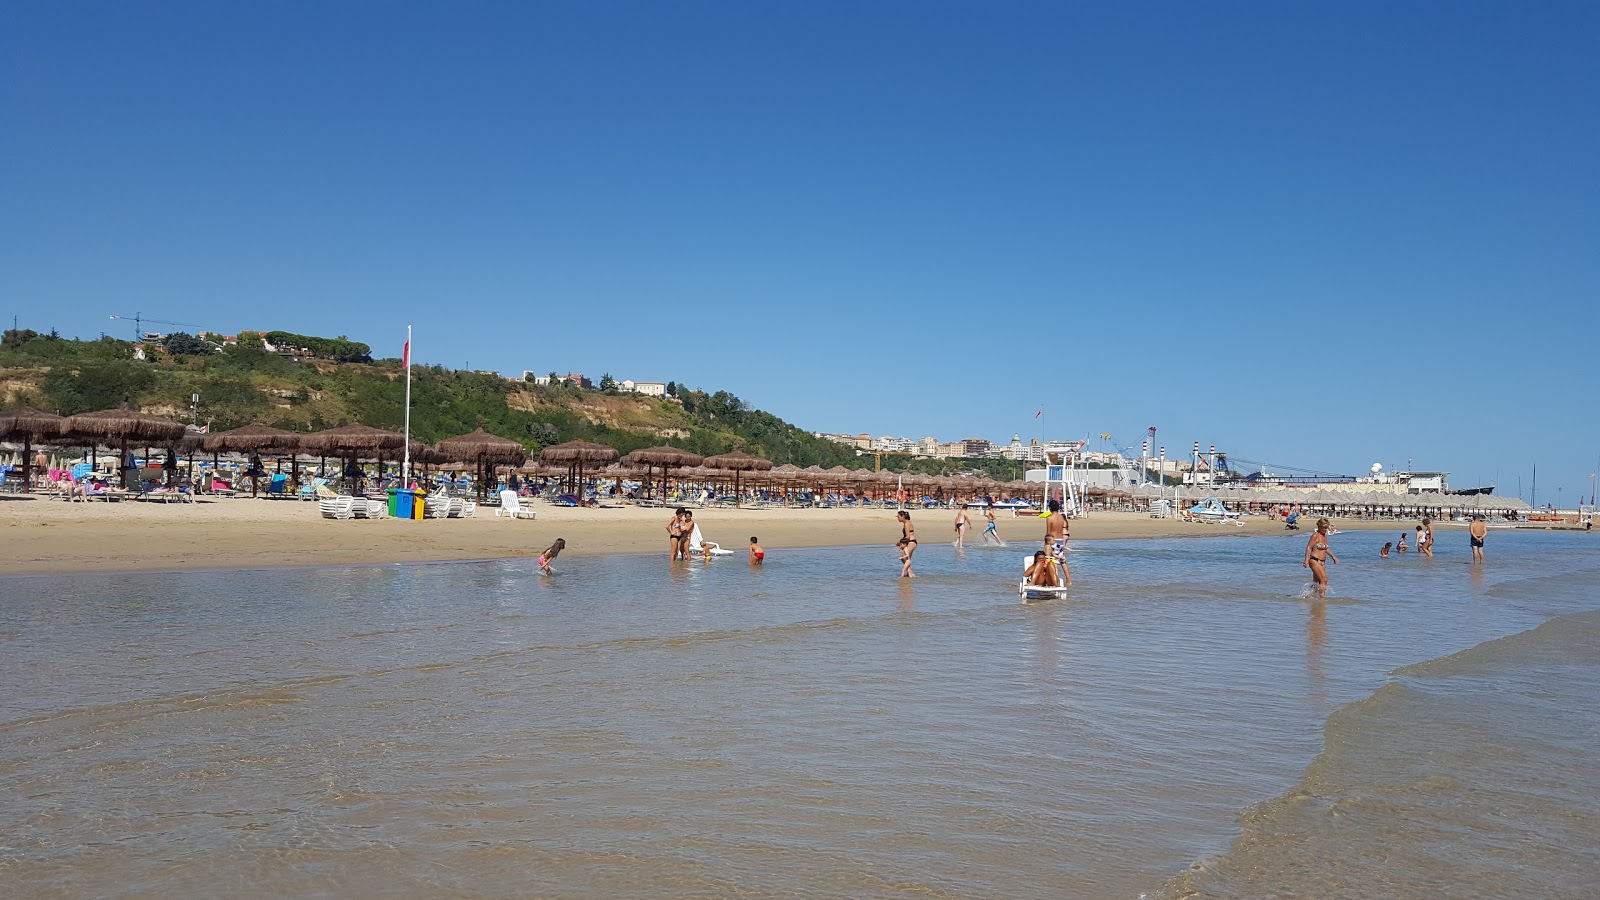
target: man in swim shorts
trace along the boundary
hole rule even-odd
[[[1473,562],[1482,562],[1484,558],[1484,541],[1486,536],[1487,528],[1481,516],[1474,516],[1469,528],[1470,542]]]
[[[1050,500],[1047,505],[1049,515],[1045,520],[1045,549],[1059,562],[1061,582],[1066,585],[1072,584],[1065,556],[1067,535],[1066,520],[1058,500]]]

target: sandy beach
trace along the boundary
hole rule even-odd
[[[665,524],[671,513],[658,508],[576,509],[535,502],[536,520],[497,518],[492,507],[479,508],[476,518],[436,520],[332,520],[321,518],[315,503],[243,498],[203,498],[192,504],[76,502],[26,495],[0,497],[0,535],[4,535],[6,574],[233,569],[503,558],[534,555],[557,537],[566,538],[569,555],[666,552]],[[705,538],[741,552],[754,534],[769,552],[789,548],[893,544],[900,532],[892,511],[868,509],[694,509]],[[1071,521],[1074,541],[1157,537],[1283,534],[1282,522],[1247,516],[1242,527],[1181,522],[1130,512],[1097,512]],[[924,546],[953,539],[953,510],[926,510],[913,513]],[[1008,512],[998,516],[998,530],[1005,541],[1032,545],[1042,538],[1043,528],[1037,517],[1014,517]],[[1338,529],[1401,530],[1403,523],[1338,520]],[[968,543],[978,541],[983,528],[982,516],[972,512]]]

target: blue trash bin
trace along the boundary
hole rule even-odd
[[[408,519],[413,518],[415,491],[408,489],[391,488],[388,492],[389,508],[390,515],[396,518],[403,518]]]

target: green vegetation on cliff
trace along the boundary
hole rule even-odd
[[[150,351],[151,359],[134,360],[134,344],[106,337],[96,341],[72,340],[23,329],[0,336],[0,410],[28,406],[65,415],[117,407],[126,402],[145,411],[189,421],[192,395],[200,396],[195,418],[219,431],[255,422],[298,431],[312,431],[354,422],[398,431],[404,422],[404,375],[398,359],[341,362],[324,358],[292,360],[263,349],[260,335],[242,333],[237,345],[219,348],[186,335],[168,337],[169,351]],[[810,434],[721,390],[709,393],[674,385],[676,398],[653,398],[614,390],[585,390],[561,383],[539,385],[435,366],[413,366],[411,433],[428,442],[468,432],[477,427],[520,441],[534,453],[544,446],[579,438],[613,446],[621,452],[667,443],[704,455],[740,450],[783,464],[861,467],[856,451]],[[885,455],[884,468],[931,473],[977,471],[1003,478],[1020,477],[1020,464],[1006,460],[921,460]],[[291,335],[293,346],[330,348],[346,356],[366,356],[366,344]]]

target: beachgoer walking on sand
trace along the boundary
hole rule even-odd
[[[1059,562],[1061,583],[1065,585],[1071,585],[1070,571],[1066,559],[1067,526],[1065,517],[1061,511],[1060,501],[1051,499],[1047,505],[1048,514],[1045,520],[1045,550]]]
[[[1328,585],[1326,566],[1327,560],[1338,564],[1338,559],[1332,552],[1328,542],[1330,523],[1327,518],[1317,520],[1316,529],[1306,545],[1303,566],[1311,569],[1319,600],[1325,598]]]
[[[956,537],[953,545],[958,549],[964,548],[964,533],[969,523],[967,512],[964,504],[958,507],[954,522]]]
[[[686,510],[680,507],[675,510],[673,518],[667,524],[666,529],[669,540],[670,560],[675,561],[679,559],[683,549],[682,537],[683,533],[683,518]]]
[[[1004,547],[1006,543],[998,536],[996,517],[992,505],[985,506],[984,517],[987,524],[982,536],[986,545],[991,537],[999,546]]]
[[[749,561],[752,566],[759,566],[763,563],[764,557],[764,550],[759,543],[757,537],[753,536],[750,539],[750,554]]]
[[[1035,553],[1032,561],[1025,570],[1024,577],[1026,583],[1032,586],[1051,587],[1058,587],[1062,586],[1056,570],[1056,560],[1041,550]]]
[[[548,575],[552,574],[549,563],[555,559],[566,546],[564,538],[558,538],[555,542],[540,555],[538,559],[538,564],[543,574]]]
[[[911,522],[910,512],[901,511],[897,513],[897,518],[902,525],[902,537],[897,544],[901,552],[902,570],[899,577],[915,578],[912,569],[912,559],[918,543],[915,534],[915,530]]]
[[[1469,527],[1470,542],[1473,562],[1484,562],[1484,544],[1487,531],[1487,527],[1481,516],[1475,515]]]

